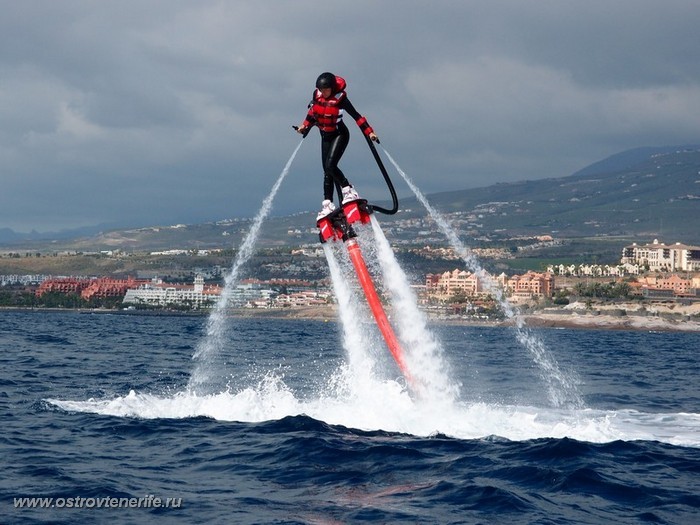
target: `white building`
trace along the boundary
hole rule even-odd
[[[159,279],[154,279],[149,283],[141,285],[137,288],[127,290],[122,304],[161,306],[175,305],[180,306],[189,306],[193,308],[208,308],[215,304],[221,292],[220,286],[205,286],[202,275],[196,275],[193,286],[168,284]]]
[[[251,280],[244,281],[236,285],[231,291],[229,301],[229,305],[233,307],[244,307],[269,308],[273,298],[279,293],[264,284]]]
[[[329,304],[332,300],[333,296],[330,291],[323,291],[308,290],[285,294],[281,294],[275,298],[272,306],[278,308],[293,307],[321,306]]]
[[[621,263],[637,264],[648,267],[650,271],[700,271],[700,247],[686,245],[679,243],[668,245],[660,243],[656,238],[653,243],[642,245],[633,244],[624,248],[622,254]]]

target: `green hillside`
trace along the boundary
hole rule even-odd
[[[437,208],[445,212],[475,212],[484,231],[506,230],[513,235],[551,234],[568,238],[598,236],[612,236],[645,239],[662,238],[669,242],[681,241],[700,245],[700,150],[694,149],[654,155],[630,168],[609,173],[583,174],[566,177],[495,185],[484,188],[431,195],[430,200]],[[404,206],[416,207],[412,199],[403,201]]]
[[[568,240],[567,246],[595,248],[591,243],[601,245],[606,254],[619,253],[620,244],[633,241],[649,242],[654,239],[700,245],[700,146],[672,148],[640,148],[623,152],[566,177],[496,184],[488,187],[428,195],[429,201],[451,219],[468,245],[474,246],[483,241],[507,243],[510,238],[546,235]],[[68,250],[89,251],[122,249],[130,251],[145,250],[232,248],[238,247],[251,225],[249,218],[212,223],[143,228],[102,232],[98,235],[64,240],[58,239],[4,245],[4,250]],[[392,242],[438,244],[445,242],[415,198],[402,198],[400,213],[394,216],[381,215],[380,220],[390,232]],[[314,211],[267,220],[261,231],[259,247],[286,246],[317,242]]]

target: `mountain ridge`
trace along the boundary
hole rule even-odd
[[[593,175],[616,172],[631,168],[657,155],[672,153],[677,151],[692,150],[700,149],[700,145],[694,145],[693,144],[680,146],[651,146],[632,148],[609,156],[599,161],[593,163],[573,173],[571,176],[576,177]]]
[[[700,153],[700,145],[634,148],[615,154],[564,177],[497,183],[486,187],[430,194],[426,198],[441,212],[454,214],[467,237],[503,231],[513,235],[554,235],[560,237],[614,236],[640,240],[671,235],[674,241],[700,244]],[[112,249],[229,248],[239,242],[247,232],[251,219],[232,219],[195,225],[159,226],[125,229],[108,229],[104,224],[93,229],[83,228],[72,238],[67,230],[58,235],[39,238],[42,234],[26,237],[4,229],[0,230],[0,244],[8,248],[20,245],[35,249],[107,250]],[[314,212],[305,212],[267,220],[261,236],[262,245],[300,244],[317,241]],[[401,199],[401,212],[394,216],[382,216],[382,222],[394,227],[403,221],[425,217],[426,213],[415,197]]]

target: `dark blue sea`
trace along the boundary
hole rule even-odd
[[[2,523],[130,523],[342,524],[347,523],[503,524],[700,523],[700,334],[551,329],[531,333],[571,381],[580,401],[553,403],[551,370],[536,361],[511,328],[429,325],[443,353],[452,390],[450,399],[425,399],[410,390],[390,363],[371,353],[347,355],[340,322],[231,318],[225,346],[206,366],[208,392],[191,389],[191,377],[203,364],[193,357],[205,333],[206,317],[158,316],[29,311],[0,313],[0,436]]]

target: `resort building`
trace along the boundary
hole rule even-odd
[[[493,287],[505,289],[507,294],[514,299],[527,299],[541,297],[552,297],[554,289],[554,276],[550,273],[538,273],[530,271],[523,275],[515,275],[509,278],[503,273],[495,278],[486,273],[483,277],[464,270],[457,269],[439,274],[426,274],[425,291],[429,298],[440,301],[448,300],[458,294],[462,294],[468,297],[488,296]]]
[[[206,308],[214,305],[221,293],[221,287],[214,285],[205,285],[202,275],[196,275],[193,285],[178,285],[164,282],[159,279],[154,279],[149,282],[144,283],[135,288],[127,290],[122,304],[160,306],[188,306],[192,308]]]
[[[321,291],[308,290],[285,294],[281,294],[275,298],[271,305],[274,308],[296,308],[314,306],[325,306],[332,302],[333,296],[330,291]]]
[[[697,297],[700,290],[700,278],[696,277],[684,279],[679,274],[671,274],[667,276],[657,276],[651,275],[639,277],[633,287],[638,290],[643,296],[670,297]]]
[[[459,293],[469,296],[474,296],[483,293],[483,286],[475,274],[464,270],[457,269],[439,274],[426,274],[426,292],[432,296],[440,296],[447,298]]]
[[[78,294],[89,285],[90,281],[91,280],[72,277],[67,277],[63,278],[51,278],[44,280],[35,292],[36,297],[40,297],[46,293],[53,293],[70,294],[68,293]]]
[[[538,273],[530,271],[523,275],[515,275],[509,278],[507,282],[507,289],[510,296],[522,298],[544,297],[551,298],[553,294],[554,286],[554,278],[552,274],[548,273]]]
[[[643,267],[647,267],[651,271],[700,271],[700,247],[694,246],[690,246],[679,243],[668,245],[661,243],[656,238],[651,244],[639,245],[635,243],[629,246],[623,247],[621,263],[638,264]]]
[[[137,287],[145,281],[130,278],[123,280],[104,278],[105,277],[91,280],[87,287],[82,290],[80,294],[83,299],[88,300],[94,298],[123,297],[129,289]]]
[[[38,298],[47,293],[74,294],[79,294],[83,299],[88,300],[95,298],[117,297],[124,296],[128,289],[136,287],[145,282],[130,277],[127,279],[115,279],[104,277],[98,278],[63,277],[61,278],[48,278],[44,280],[36,290],[35,294]]]

